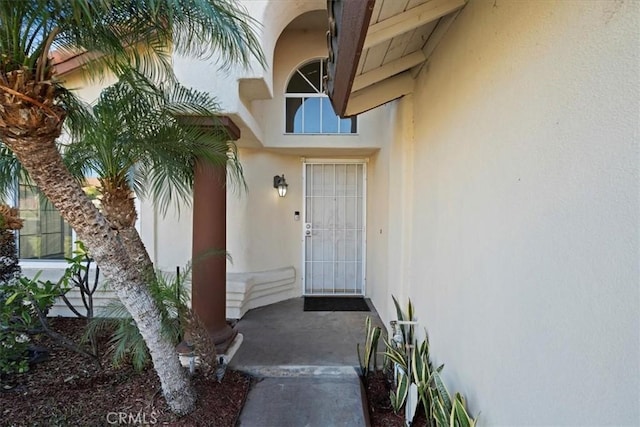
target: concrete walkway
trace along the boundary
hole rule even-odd
[[[367,426],[367,419],[362,402],[362,392],[356,369],[358,365],[356,343],[365,344],[365,318],[370,315],[376,324],[381,323],[373,307],[371,312],[303,312],[303,298],[297,298],[249,311],[238,323],[238,330],[244,337],[241,347],[230,362],[230,368],[247,372],[259,378],[259,382],[251,390],[240,418],[240,426],[245,427],[286,427]]]

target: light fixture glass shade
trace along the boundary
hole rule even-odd
[[[280,184],[278,187],[278,193],[280,197],[285,197],[287,192],[287,187],[289,186],[285,183],[286,184]]]
[[[284,174],[281,176],[277,176],[279,175],[274,176],[274,185],[273,183],[274,188],[276,188],[280,197],[284,197],[286,196],[288,184],[287,184],[285,179]]]

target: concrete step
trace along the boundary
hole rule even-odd
[[[244,372],[258,378],[273,377],[339,377],[343,378],[350,377],[358,377],[357,368],[355,367],[340,365],[335,366],[317,365],[262,365],[244,366],[231,364],[232,369]]]
[[[367,425],[362,396],[361,384],[357,375],[341,376],[316,376],[276,377],[261,378],[250,391],[238,424],[243,427],[316,427],[344,426],[363,427]]]

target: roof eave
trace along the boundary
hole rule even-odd
[[[347,112],[347,106],[358,64],[370,22],[374,6],[376,0],[328,0],[327,5],[329,16],[329,31],[327,37],[329,53],[327,82],[326,83],[326,91],[338,116],[345,117]]]

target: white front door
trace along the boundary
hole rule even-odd
[[[304,295],[365,295],[365,230],[366,162],[335,162],[308,162],[304,164],[304,196],[303,237],[304,241],[303,290]]]

